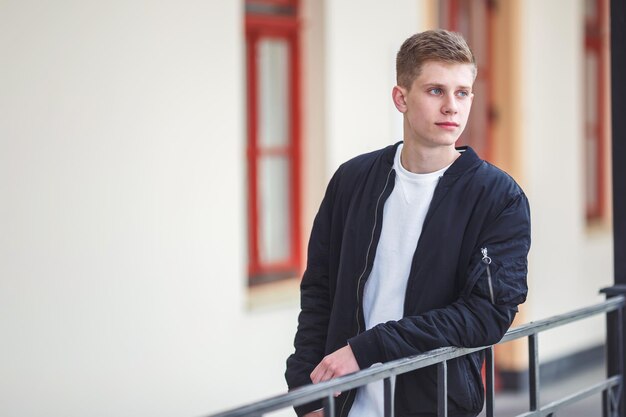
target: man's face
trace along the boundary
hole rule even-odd
[[[465,128],[473,99],[472,87],[474,79],[474,73],[472,64],[459,64],[434,61],[427,61],[422,67],[421,73],[414,81],[409,91],[402,87],[395,87],[393,92],[394,104],[404,115],[404,139],[429,148],[454,145]]]

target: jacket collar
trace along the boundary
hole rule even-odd
[[[471,147],[467,146],[462,146],[455,149],[461,153],[461,154],[444,174],[444,176],[447,175],[457,176],[462,174],[472,168],[481,163],[482,161],[475,151]]]
[[[458,176],[462,174],[473,167],[482,162],[482,161],[475,151],[469,146],[460,146],[455,149],[460,152],[461,156],[457,158],[444,174],[444,176]],[[387,148],[384,157],[385,161],[389,166],[393,166],[395,154],[399,145],[404,142],[400,141],[388,147]]]

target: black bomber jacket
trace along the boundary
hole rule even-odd
[[[444,346],[479,347],[497,343],[509,328],[520,304],[527,298],[527,256],[530,246],[530,213],[527,199],[523,191],[509,175],[482,159],[469,147],[458,148],[462,153],[438,181],[413,258],[404,301],[404,318],[365,330],[362,301],[364,287],[370,273],[382,227],[383,207],[394,186],[393,160],[398,143],[380,150],[359,156],[341,165],[331,180],[314,222],[308,248],[307,266],[301,282],[301,311],[294,343],[295,351],[287,360],[286,379],[290,390],[311,383],[310,374],[322,358],[349,343],[361,369],[377,363],[415,355]],[[481,375],[482,353],[475,353],[448,362],[448,414],[453,417],[475,416],[482,410],[484,394]],[[395,401],[396,415],[423,417],[437,415],[436,368],[429,367],[398,376],[396,382]],[[336,416],[346,417],[355,397],[355,390],[342,393],[336,402]],[[295,408],[299,416],[321,407],[321,401]]]

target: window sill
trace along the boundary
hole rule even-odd
[[[247,311],[252,312],[272,310],[284,308],[295,308],[299,307],[300,297],[300,278],[296,277],[249,287],[247,296],[246,305]]]
[[[612,234],[612,225],[610,221],[604,218],[598,218],[596,219],[587,219],[586,224],[585,230],[587,234],[587,236],[591,237],[602,236],[606,235],[607,233]]]

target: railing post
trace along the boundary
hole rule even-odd
[[[623,348],[623,343],[624,333],[626,330],[623,318],[623,313],[624,307],[608,313],[606,321],[607,330],[606,353],[607,376],[621,375],[624,376],[624,364],[626,360],[626,353]],[[625,404],[623,381],[622,385],[613,391],[604,396],[603,401],[603,417],[626,417],[626,402]],[[600,291],[610,298],[620,295],[626,296],[626,285],[617,285]],[[617,401],[617,408],[613,405]]]
[[[537,411],[540,405],[539,400],[540,383],[539,380],[539,369],[538,346],[538,334],[530,334],[528,339],[529,351],[529,405],[530,411]]]
[[[438,408],[437,417],[448,417],[447,390],[447,360],[437,364],[437,384],[437,398]]]
[[[396,378],[395,375],[384,379],[384,417],[394,417],[395,413],[395,382]]]
[[[333,395],[332,394],[325,398],[323,402],[324,406],[324,416],[327,417],[335,417],[335,399]]]
[[[626,126],[623,122],[623,117],[626,111],[626,104],[623,99],[626,89],[626,81],[623,76],[626,71],[626,51],[624,47],[626,40],[626,2],[617,0],[611,0],[610,4],[611,68],[611,80],[612,144],[611,148],[612,158],[612,164],[613,236],[615,284],[626,284],[626,166],[624,162],[626,158]]]
[[[494,417],[494,347],[492,346],[485,350],[485,358],[486,388],[486,417]]]
[[[623,122],[623,117],[626,106],[623,97],[626,92],[626,81],[623,76],[626,69],[626,51],[624,47],[626,40],[626,1],[611,0],[610,2],[611,82],[612,155],[613,215],[614,287],[603,291],[609,297],[619,293],[623,295],[626,284],[626,167],[624,163],[626,156],[626,126]],[[623,364],[626,355],[624,351],[615,351],[617,333],[623,336],[624,328],[616,329],[616,314],[611,314],[607,319],[608,323],[607,345],[608,349],[607,356],[609,374],[623,373],[618,369],[619,363]],[[620,393],[619,416],[626,417],[623,383]]]

